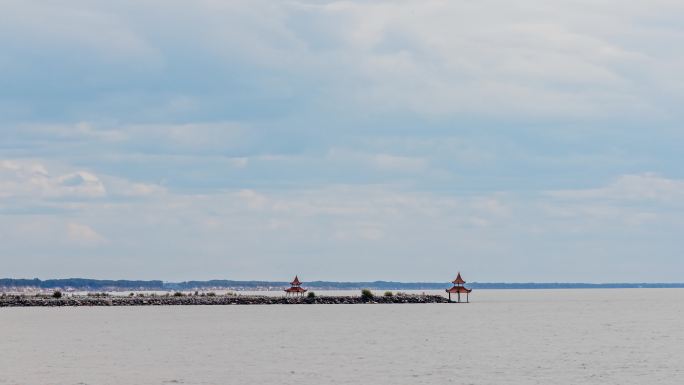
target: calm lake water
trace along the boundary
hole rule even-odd
[[[381,305],[307,305],[100,308],[22,308],[0,309],[0,384],[300,384],[580,384],[684,384],[684,289],[603,290],[527,290],[513,291],[481,290],[473,293],[471,304]]]

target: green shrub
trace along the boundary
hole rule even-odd
[[[364,289],[362,290],[361,291],[361,298],[365,300],[370,300],[374,298],[374,296],[370,289]]]
[[[206,292],[206,296],[215,297],[216,295],[216,293],[214,292],[208,292],[207,294]]]
[[[311,291],[309,293],[308,291],[307,297],[310,298],[315,298],[316,296],[315,292]]]
[[[52,295],[52,297],[57,299],[62,298],[62,292],[58,290],[55,290]]]
[[[172,295],[175,297],[181,297],[185,295],[181,292],[176,292]]]
[[[386,291],[384,294],[385,297],[391,297],[393,296],[393,292],[389,291]]]

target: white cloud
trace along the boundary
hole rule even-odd
[[[0,163],[0,175],[2,179],[0,183],[0,197],[15,197],[24,198],[28,197],[61,198],[71,197],[86,198],[94,198],[106,196],[107,192],[103,184],[98,177],[88,171],[79,171],[57,176],[51,176],[43,164],[38,162],[28,161],[5,160]]]
[[[72,124],[24,124],[5,134],[14,139],[32,140],[38,143],[51,140],[63,140],[84,143],[89,146],[98,147],[102,145],[121,146],[130,150],[150,150],[182,153],[187,151],[224,149],[231,148],[242,142],[248,131],[239,124],[230,122],[195,123],[181,124],[130,124],[108,125],[84,121]],[[235,161],[238,166],[244,165],[244,160],[237,158]]]
[[[85,246],[91,246],[103,244],[108,242],[106,238],[101,235],[91,227],[87,225],[76,223],[67,223],[67,235],[70,242]]]
[[[227,71],[234,71],[236,63],[251,87],[246,96],[263,95],[305,99],[312,94],[327,96],[317,103],[334,109],[342,103],[359,111],[411,111],[424,115],[451,115],[563,117],[567,118],[678,115],[673,100],[681,99],[684,88],[678,74],[684,55],[677,47],[684,33],[677,22],[684,13],[681,4],[675,1],[632,2],[629,6],[614,0],[598,0],[590,3],[562,1],[550,5],[543,0],[467,2],[425,1],[330,1],[326,2],[292,1],[273,3],[257,1],[221,3],[209,0],[196,2],[192,7],[180,1],[122,2],[113,8],[103,1],[77,2],[67,7],[15,1],[2,12],[10,36],[20,36],[22,46],[55,46],[96,53],[125,70],[118,74],[132,81],[140,80],[140,66],[158,75],[186,51],[200,62],[223,61]],[[202,109],[201,95],[217,93],[209,79],[234,76],[211,67],[211,74],[196,73],[206,67],[189,65],[187,75],[171,72],[182,83],[200,84],[202,93],[189,86],[186,92],[176,92],[178,87],[161,96],[161,110],[152,115],[163,118],[166,112],[196,112]],[[306,95],[300,94],[298,84],[316,84]],[[227,89],[228,98],[221,101],[227,103],[240,97]],[[135,8],[142,17],[130,17],[130,10]],[[159,79],[152,76],[150,87],[157,87]],[[160,7],[168,10],[163,14],[152,12]],[[85,32],[96,29],[101,32],[95,35]],[[127,97],[114,94],[108,100]],[[155,14],[154,23],[145,15]]]
[[[119,129],[126,133],[132,143],[153,145],[157,148],[165,148],[181,150],[198,150],[209,151],[215,149],[231,148],[241,141],[246,133],[245,128],[236,123],[226,122],[218,122],[214,123],[172,124],[151,124],[123,126]]]
[[[630,174],[619,176],[602,187],[594,188],[551,191],[544,193],[544,199],[539,202],[539,208],[552,223],[559,221],[568,225],[569,231],[580,233],[599,233],[610,227],[619,228],[623,226],[632,227],[665,225],[676,228],[684,225],[678,212],[684,207],[684,180],[666,178],[652,173],[643,174]]]
[[[62,140],[85,141],[95,141],[117,143],[129,139],[124,130],[104,127],[99,127],[89,122],[80,122],[72,124],[24,124],[15,129],[17,137],[33,138],[39,140]]]
[[[387,154],[379,154],[373,157],[373,163],[377,168],[387,170],[394,170],[408,172],[418,172],[423,171],[428,167],[428,162],[426,159],[414,157],[398,156]]]
[[[107,192],[103,184],[98,177],[91,173],[83,171],[79,171],[71,174],[62,175],[52,179],[56,182],[57,189],[54,190],[53,195],[59,197],[65,196],[86,197],[100,197],[105,196]]]
[[[131,182],[121,178],[106,176],[101,177],[89,171],[82,170],[53,175],[49,172],[43,161],[35,160],[1,160],[0,165],[0,198],[12,198],[26,200],[74,199],[90,199],[112,197],[134,197],[157,196],[165,194],[167,189],[157,184]]]
[[[633,174],[623,175],[615,179],[604,187],[592,189],[586,189],[566,190],[549,192],[549,195],[556,198],[580,200],[615,201],[627,203],[636,201],[647,202],[656,202],[670,204],[680,204],[684,203],[684,180],[671,179],[660,176],[654,173],[647,173],[643,174]]]
[[[247,189],[242,190],[236,194],[238,198],[242,199],[250,209],[262,209],[266,207],[269,201],[267,197],[253,190]]]
[[[326,155],[326,160],[336,163],[359,164],[359,166],[365,168],[370,167],[377,170],[382,171],[396,172],[409,174],[413,174],[425,171],[429,169],[429,162],[428,158],[413,156],[398,155],[385,153],[375,153],[363,152],[339,148],[331,148]]]
[[[266,215],[285,216],[292,219],[296,218],[303,219],[315,217],[329,217],[349,223],[364,219],[362,227],[367,230],[365,234],[379,234],[378,227],[372,224],[384,223],[411,218],[425,220],[453,215],[453,220],[461,226],[468,227],[479,218],[485,218],[493,224],[507,218],[511,213],[505,201],[496,196],[472,197],[437,195],[431,193],[406,191],[392,186],[348,186],[341,185],[305,190],[266,192],[244,190],[231,194],[244,202],[246,208],[260,211]]]
[[[86,2],[76,2],[69,5],[18,1],[10,1],[3,6],[2,22],[5,28],[11,28],[15,38],[21,36],[23,44],[41,45],[44,41],[50,41],[52,48],[61,48],[68,51],[69,48],[77,48],[84,57],[94,53],[104,59],[115,60],[119,66],[133,66],[132,58],[136,66],[149,65],[160,66],[159,53],[154,46],[132,28],[128,19],[94,3]],[[98,33],[92,33],[96,29]]]
[[[279,32],[277,37],[255,39],[246,54],[254,53],[252,59],[265,67],[277,66],[295,72],[303,71],[321,76],[334,95],[348,103],[358,102],[358,106],[380,110],[400,111],[407,109],[426,115],[481,114],[504,116],[588,117],[675,112],[661,102],[661,96],[673,93],[682,96],[680,87],[656,79],[678,78],[669,63],[684,59],[681,51],[654,49],[646,44],[631,44],[635,40],[661,39],[675,43],[682,30],[663,28],[645,21],[663,16],[665,12],[682,14],[682,6],[670,1],[660,1],[657,12],[651,4],[642,3],[614,12],[621,5],[611,0],[593,2],[591,14],[581,3],[563,2],[550,6],[542,1],[531,0],[517,3],[496,2],[472,3],[436,1],[410,2],[331,2],[320,4],[301,2],[283,3],[270,13],[269,28]],[[240,26],[250,35],[258,31],[248,17]],[[289,15],[295,15],[308,28],[300,28],[286,22]],[[221,39],[231,39],[232,26],[223,25]],[[231,8],[233,12],[245,11],[239,8]],[[320,72],[335,74],[328,78]],[[315,49],[322,44],[326,49]]]
[[[236,157],[238,158],[234,158],[230,159],[230,163],[236,168],[244,168],[248,166],[249,162],[249,158],[245,157]]]
[[[115,196],[130,197],[154,197],[158,198],[168,193],[166,188],[158,184],[144,183],[137,183],[128,181],[120,178],[110,177],[105,177],[105,182],[110,194]]]
[[[306,189],[248,189],[188,195],[167,191],[147,200],[97,201],[87,200],[71,205],[68,221],[60,214],[30,212],[21,215],[0,216],[0,234],[6,247],[35,255],[41,254],[57,245],[61,255],[79,251],[68,246],[109,245],[98,250],[97,256],[141,256],[126,263],[132,275],[137,265],[157,266],[162,259],[168,263],[154,275],[167,273],[182,279],[195,272],[202,277],[210,277],[213,272],[198,270],[189,261],[201,260],[226,270],[231,277],[250,278],[277,275],[294,266],[306,266],[311,275],[353,279],[386,277],[396,279],[436,279],[443,270],[458,265],[483,275],[506,279],[506,273],[514,274],[521,261],[552,269],[543,274],[553,274],[554,266],[548,254],[595,265],[594,258],[614,250],[625,250],[624,242],[651,239],[657,231],[672,231],[684,225],[677,211],[667,213],[672,204],[662,200],[662,207],[631,205],[629,195],[620,203],[593,197],[569,198],[551,193],[531,196],[512,193],[452,194],[413,191],[390,185],[339,185]],[[67,246],[54,239],[54,223],[67,224]],[[610,271],[597,266],[595,274],[610,276]],[[356,270],[359,262],[368,268],[362,272]],[[29,233],[17,233],[17,223]],[[34,244],[27,239],[41,239]]]

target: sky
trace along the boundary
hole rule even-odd
[[[207,279],[263,279],[285,281],[297,274],[304,280],[381,280],[449,282],[459,270],[469,282],[684,282],[684,76],[684,3],[680,0],[560,0],[280,1],[72,0],[66,1],[0,0],[0,277],[194,280]]]

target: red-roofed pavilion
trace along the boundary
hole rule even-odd
[[[469,294],[473,289],[468,289],[464,286],[466,282],[461,276],[460,272],[459,272],[456,279],[452,282],[454,286],[449,289],[445,289],[449,297],[449,301],[451,301],[451,294],[453,293],[457,294],[457,302],[461,304],[461,293],[466,293],[466,302],[469,302]]]
[[[307,293],[307,290],[301,287],[301,283],[297,276],[295,276],[294,280],[290,283],[291,287],[287,289],[284,290],[286,294],[287,295],[291,295],[291,294],[295,296],[299,295],[303,296],[306,291]]]

